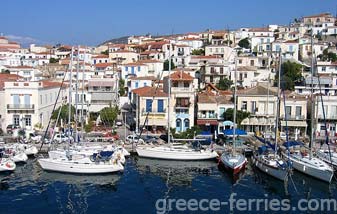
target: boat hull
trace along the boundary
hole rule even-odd
[[[54,159],[47,158],[43,158],[38,160],[38,162],[42,168],[43,169],[48,171],[52,171],[68,173],[81,174],[96,174],[111,173],[121,171],[125,170],[124,169],[123,165],[117,162],[118,163],[109,163],[105,164],[99,163],[80,163],[75,161],[71,161]]]
[[[12,160],[6,159],[5,160],[4,158],[0,160],[0,172],[10,171],[14,171],[16,169],[16,165]]]
[[[142,157],[158,159],[175,160],[205,160],[214,159],[218,156],[216,152],[206,151],[207,150],[201,151],[179,151],[167,149],[159,150],[148,148],[144,148],[138,147],[136,149],[138,156]]]
[[[334,172],[333,174],[333,170],[324,170],[313,167],[309,164],[302,161],[296,158],[289,156],[290,161],[291,160],[293,168],[300,172],[301,172],[317,179],[330,183],[332,179]],[[312,161],[320,161],[320,160],[316,158],[312,158]]]
[[[233,174],[237,174],[243,170],[245,169],[247,162],[246,158],[242,155],[236,155],[238,156],[227,157],[221,156],[220,161],[221,167],[222,165],[224,169]],[[234,159],[236,163],[234,164],[229,160]]]
[[[254,166],[258,168],[260,171],[265,173],[277,179],[282,181],[286,181],[288,178],[288,171],[285,169],[277,168],[269,166],[268,165],[264,163],[260,160],[258,158],[254,157],[253,160]]]
[[[17,154],[11,157],[11,161],[12,160],[16,163],[17,163],[21,162],[26,163],[28,159],[28,156],[26,154],[22,152],[22,153]]]

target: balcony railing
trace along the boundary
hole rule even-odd
[[[160,115],[164,116],[166,113],[166,109],[162,109],[164,110],[162,112],[156,111],[146,112],[145,109],[142,109],[141,115],[144,116],[148,113],[150,114],[148,115]]]
[[[206,114],[198,113],[198,119],[217,119],[218,114],[217,113],[211,114]]]
[[[330,114],[326,115],[325,114],[325,119],[332,119],[337,120],[337,115],[332,115],[334,114],[328,115]],[[324,116],[320,114],[318,115],[318,119],[324,119]]]
[[[34,110],[34,104],[8,104],[7,107],[7,109],[12,110]]]
[[[303,115],[286,115],[286,117],[285,119],[285,115],[281,115],[282,120],[283,119],[292,120],[304,120],[305,118],[305,116]]]

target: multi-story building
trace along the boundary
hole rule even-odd
[[[88,98],[89,106],[88,111],[97,113],[101,110],[106,107],[110,107],[116,105],[118,105],[118,94],[117,87],[116,78],[103,78],[101,79],[92,79],[88,80],[88,95],[87,100]]]
[[[133,111],[135,111],[136,129],[139,132],[141,129],[155,133],[158,131],[163,131],[167,129],[168,121],[168,113],[167,109],[168,103],[168,94],[164,92],[162,88],[157,89],[154,87],[146,86],[136,89],[132,90],[132,96],[133,94],[132,101]]]
[[[175,128],[177,132],[183,132],[190,128],[194,125],[195,111],[194,105],[195,103],[195,92],[194,88],[193,83],[194,78],[181,70],[182,71],[177,71],[171,74],[169,78],[168,76],[164,77],[164,92],[168,93],[171,88],[170,106],[169,110],[172,114],[169,119],[172,128]],[[170,80],[171,84],[169,86],[169,81]]]
[[[322,137],[326,136],[326,131],[325,133],[326,129],[328,134],[331,137],[336,137],[337,117],[337,96],[322,96],[323,103],[321,100],[321,98],[318,94],[315,98],[315,115],[313,118],[316,123],[317,121],[317,123],[316,127],[314,127],[316,131],[316,137]],[[324,107],[324,113],[323,110],[323,105]],[[326,124],[327,127],[325,127],[325,122]]]
[[[271,127],[275,127],[276,106],[277,94],[276,89],[272,87],[269,87],[261,84],[254,87],[237,91],[237,109],[243,111],[250,112],[250,116],[242,121],[240,125],[242,125],[246,131],[251,132],[263,132],[268,131]]]
[[[57,96],[59,91],[61,87],[61,83],[57,82],[47,81],[32,82],[20,81],[14,82],[5,82],[4,89],[4,97],[6,108],[5,123],[6,125],[13,124],[17,125],[28,130],[38,126],[45,129],[51,117],[51,116],[55,102],[56,102],[56,107],[60,106],[62,102],[66,102],[68,93],[67,92],[68,88],[64,85],[61,90],[59,98],[57,101]]]

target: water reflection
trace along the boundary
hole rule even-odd
[[[162,178],[164,182],[174,186],[191,186],[193,179],[199,175],[207,176],[211,174],[215,170],[217,166],[216,162],[212,161],[177,161],[152,159],[146,158],[141,158],[139,157],[134,159],[134,163],[137,168],[139,173],[145,175],[150,173],[151,174],[158,176]]]

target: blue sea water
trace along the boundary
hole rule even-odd
[[[235,199],[251,199],[278,200],[287,199],[291,202],[291,206],[296,206],[298,201],[302,199],[337,199],[336,181],[329,185],[296,172],[295,171],[287,185],[262,173],[249,165],[245,172],[234,178],[218,168],[217,163],[213,161],[193,162],[170,161],[146,159],[133,156],[128,159],[123,173],[107,175],[74,175],[42,171],[36,160],[32,159],[26,164],[18,166],[15,172],[8,174],[0,174],[0,213],[95,213],[157,213],[200,213],[247,213],[237,209],[231,210],[229,206],[223,206],[215,210],[178,210],[172,203],[171,210],[167,203],[169,199],[201,200],[205,199],[209,200],[228,201],[232,193],[236,193]],[[281,211],[273,211],[254,207],[248,213],[281,213]],[[284,213],[337,213],[332,211],[306,211],[291,210]]]

